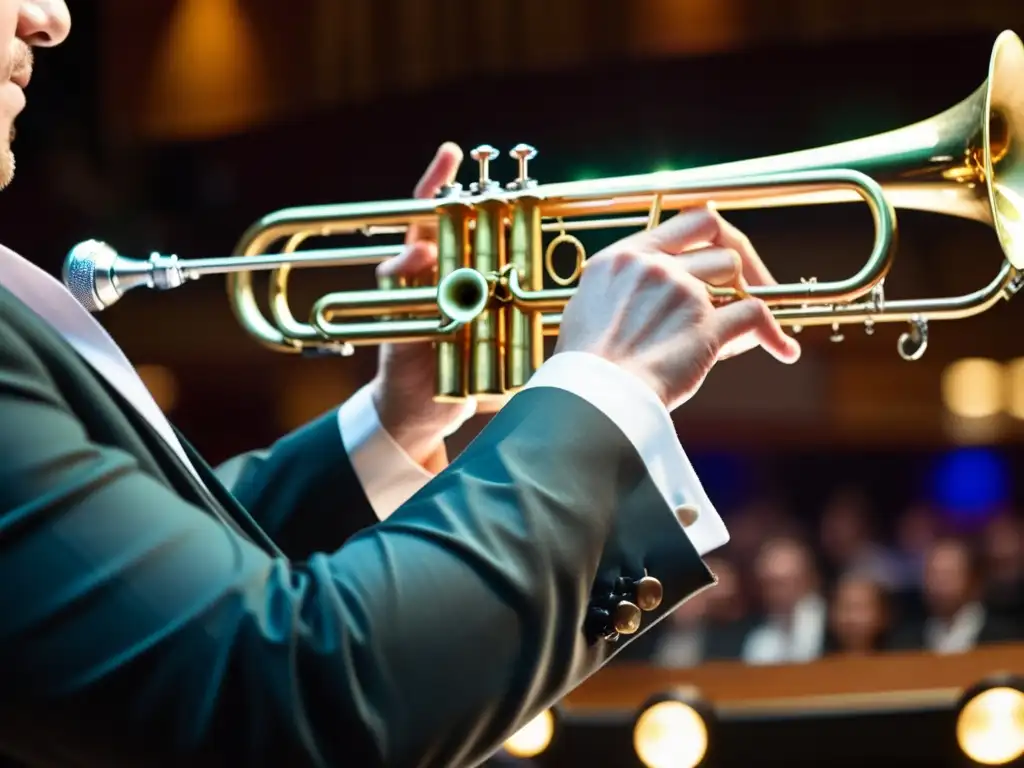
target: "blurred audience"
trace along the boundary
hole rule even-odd
[[[889,651],[919,650],[946,654],[963,652],[988,643],[1024,641],[1024,522],[1013,512],[1001,510],[980,527],[972,524],[969,533],[960,533],[928,504],[912,504],[890,527],[891,542],[887,542],[865,492],[855,487],[841,487],[828,497],[812,530],[804,530],[782,503],[750,504],[730,516],[731,546],[707,559],[720,584],[694,598],[660,624],[625,659],[644,659],[664,667],[684,668],[715,660],[742,660],[750,664],[803,663],[831,654],[864,655]]]
[[[650,657],[653,664],[673,668],[691,667],[707,661],[735,659],[739,657],[744,640],[752,624],[746,605],[739,574],[730,561],[710,555],[706,561],[719,580],[717,586],[701,593],[686,603],[666,620],[664,629],[656,638]]]

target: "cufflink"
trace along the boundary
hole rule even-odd
[[[652,577],[646,575],[637,581],[634,587],[635,604],[643,611],[648,612],[656,610],[662,603],[664,593],[663,586],[660,581]]]
[[[697,506],[692,504],[685,504],[678,507],[674,510],[676,518],[685,529],[696,523],[699,518],[699,510]]]
[[[639,630],[641,623],[641,611],[639,607],[630,601],[622,600],[615,607],[612,613],[612,624],[616,632],[622,635],[630,635],[634,634]]]

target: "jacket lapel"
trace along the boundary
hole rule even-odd
[[[187,501],[200,507],[219,519],[240,535],[273,554],[280,554],[279,550],[223,485],[209,465],[184,438],[179,431],[175,431],[195,472],[191,472],[182,462],[178,454],[141,414],[115,389],[103,377],[93,373],[124,416],[131,424],[136,434],[141,438],[165,482]]]
[[[281,552],[237,500],[233,498],[207,463],[175,429],[185,457],[195,473],[185,465],[180,454],[128,399],[122,391],[92,366],[78,350],[24,302],[0,285],[0,308],[38,352],[69,404],[94,440],[115,446],[134,457],[140,468],[171,488],[186,501],[208,512],[243,537],[275,556],[283,556]]]
[[[191,473],[179,454],[144,416],[59,333],[19,299],[0,285],[0,310],[19,330],[40,356],[73,411],[94,440],[126,451],[138,461],[140,468],[179,494],[182,498],[217,518],[237,533],[274,555],[281,555],[280,551],[221,483],[209,466],[185,440],[180,440],[186,455],[196,472]]]
[[[223,512],[226,519],[240,533],[272,555],[286,557],[283,553],[246,510],[228,490],[213,470],[176,427],[175,430],[179,441],[203,484],[195,483],[191,473],[186,473],[203,496],[207,499],[210,506]]]

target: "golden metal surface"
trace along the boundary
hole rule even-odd
[[[661,605],[664,593],[663,586],[659,580],[649,576],[645,576],[638,580],[635,586],[636,596],[636,603],[640,609],[647,612],[655,610]]]
[[[928,321],[965,318],[985,311],[1020,288],[1024,251],[1024,43],[1008,30],[994,42],[987,80],[969,97],[931,119],[875,136],[814,149],[690,169],[567,183],[537,184],[526,168],[537,152],[522,144],[509,153],[518,163],[518,178],[503,187],[489,177],[496,150],[486,145],[471,152],[479,167],[478,180],[466,191],[454,184],[432,200],[414,199],[292,208],[275,212],[253,225],[243,236],[232,260],[160,262],[161,268],[177,270],[168,286],[205,274],[228,273],[228,295],[236,318],[247,332],[270,349],[291,353],[348,352],[355,346],[408,341],[434,341],[438,360],[436,391],[441,400],[475,396],[499,400],[523,385],[541,362],[544,336],[557,334],[563,308],[572,296],[588,255],[582,241],[570,232],[656,227],[665,212],[712,201],[721,211],[864,201],[873,217],[875,242],[859,272],[844,279],[750,287],[749,294],[765,300],[781,323],[792,328],[902,322],[910,326],[900,339],[899,353],[906,359],[918,359],[927,345]],[[992,228],[1006,258],[989,284],[960,296],[887,300],[882,287],[897,250],[897,209],[909,209],[981,221]],[[379,284],[376,290],[330,291],[315,301],[307,324],[296,320],[287,300],[290,269],[378,263],[401,250],[401,243],[310,252],[297,249],[307,238],[340,236],[399,237],[420,223],[438,232],[439,267],[433,284],[401,286]],[[565,242],[577,250],[577,265],[568,278],[554,272],[554,249]],[[271,269],[269,318],[260,310],[252,285],[255,271]],[[718,303],[743,298],[735,288],[708,288]],[[156,283],[135,263],[131,286]]]
[[[612,614],[612,621],[615,631],[623,635],[631,635],[636,633],[640,628],[642,617],[641,609],[633,603],[628,601],[621,601],[614,608]]]

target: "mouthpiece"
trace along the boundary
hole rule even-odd
[[[128,291],[143,286],[159,290],[165,290],[178,287],[186,280],[175,256],[167,256],[155,253],[147,260],[124,258],[104,242],[88,239],[74,246],[67,255],[62,274],[64,284],[75,299],[90,312],[99,312],[113,305]]]

